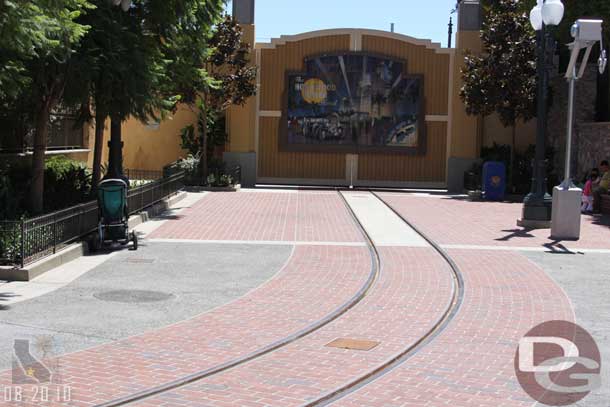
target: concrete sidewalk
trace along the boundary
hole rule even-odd
[[[144,240],[137,252],[122,251],[66,286],[48,294],[12,305],[0,312],[0,370],[10,368],[13,339],[30,339],[35,351],[46,345],[46,357],[59,355],[114,341],[166,326],[189,318],[234,300],[271,278],[287,260],[292,250],[291,246],[272,246],[198,245],[179,243],[149,243]],[[0,296],[11,297],[11,292],[0,287]]]

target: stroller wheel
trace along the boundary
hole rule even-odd
[[[90,252],[96,252],[102,249],[102,243],[100,237],[98,233],[94,233],[90,240],[89,241],[89,248]]]
[[[132,232],[131,235],[131,239],[133,243],[132,250],[134,250],[134,251],[138,249],[138,238],[135,232]]]
[[[96,242],[97,238],[97,234],[94,234],[87,240],[89,252],[93,253],[97,251],[97,246]]]

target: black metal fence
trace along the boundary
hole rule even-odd
[[[125,169],[125,174],[130,181],[151,181],[158,180],[163,178],[163,172],[161,171],[144,170],[134,169]]]
[[[55,253],[70,243],[95,230],[98,222],[98,205],[96,201],[90,202],[34,218],[26,219],[19,221],[6,221],[0,222],[0,263],[5,264],[24,266]],[[131,214],[141,211],[176,193],[183,187],[184,179],[184,173],[180,173],[128,190],[128,207]]]

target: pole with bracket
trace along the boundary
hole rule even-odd
[[[579,19],[572,27],[571,31],[574,41],[570,46],[571,52],[570,62],[566,71],[566,78],[569,83],[569,94],[566,145],[565,170],[563,184],[554,188],[553,199],[552,224],[551,237],[558,240],[576,240],[580,239],[581,223],[581,212],[582,190],[573,185],[571,167],[572,141],[574,122],[574,110],[575,88],[576,81],[583,76],[593,47],[599,42],[603,50],[602,35],[602,20],[595,20]],[[598,62],[600,74],[604,72],[607,64],[607,55],[602,50]],[[580,68],[576,67],[583,48],[585,52]]]

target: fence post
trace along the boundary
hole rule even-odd
[[[21,260],[20,258],[21,268],[23,269],[25,265],[25,220],[23,219],[22,218],[20,227],[21,231],[20,236],[20,254]]]
[[[53,254],[56,254],[57,238],[57,215],[54,215],[53,218]]]

